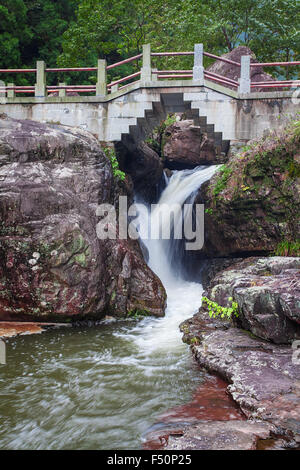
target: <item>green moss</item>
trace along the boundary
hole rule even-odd
[[[293,179],[295,178],[299,178],[300,176],[300,165],[298,162],[294,161],[293,161],[289,163],[288,168],[288,173],[289,177]]]
[[[28,235],[29,231],[22,226],[18,225],[15,225],[7,226],[4,221],[0,222],[0,236],[23,236]]]
[[[79,234],[78,237],[74,237],[72,240],[71,248],[70,249],[71,253],[76,253],[83,250],[85,247],[85,241],[81,234]]]
[[[80,265],[80,266],[84,268],[87,267],[87,261],[85,253],[81,253],[74,256],[74,258],[75,262]]]
[[[196,337],[194,337],[190,339],[189,342],[191,345],[200,345],[200,339]]]
[[[113,291],[111,297],[111,301],[114,301],[116,297],[116,293],[117,292]]]
[[[133,309],[132,309],[127,312],[127,316],[128,318],[139,319],[143,318],[147,316],[149,316],[150,312],[147,309],[135,308]]]
[[[213,194],[214,196],[218,196],[225,188],[227,184],[229,177],[233,174],[233,170],[230,166],[224,165],[218,171],[219,174],[213,188]]]

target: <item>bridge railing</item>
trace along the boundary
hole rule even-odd
[[[242,56],[240,63],[227,58],[218,56],[204,51],[202,44],[195,44],[194,51],[178,52],[152,52],[150,44],[143,46],[142,53],[107,66],[106,60],[99,59],[96,67],[47,68],[45,62],[39,60],[35,69],[0,69],[0,79],[2,74],[35,74],[36,78],[35,84],[30,86],[17,86],[12,83],[0,87],[0,95],[5,94],[9,99],[21,94],[30,95],[40,98],[57,95],[64,98],[67,94],[93,94],[100,97],[126,88],[131,85],[140,81],[148,83],[159,82],[166,80],[191,80],[198,85],[204,85],[206,80],[235,90],[242,94],[247,94],[255,90],[274,89],[285,89],[296,88],[300,86],[300,80],[275,80],[256,82],[251,81],[251,68],[256,67],[260,68],[271,67],[283,67],[300,66],[300,61],[288,62],[280,62],[258,63],[251,62],[251,56]],[[97,72],[97,83],[88,85],[67,85],[63,83],[47,86],[46,74],[55,73],[84,72]],[[161,70],[153,68],[152,60],[156,58],[173,57],[186,57],[191,55],[194,59],[193,69],[189,70]],[[204,56],[239,68],[240,80],[235,80],[204,69],[203,61]],[[142,59],[142,68],[134,73],[107,83],[107,73],[126,64],[134,62],[138,63]]]

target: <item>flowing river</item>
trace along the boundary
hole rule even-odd
[[[166,288],[168,297],[166,316],[160,319],[146,318],[138,322],[131,320],[101,325],[97,327],[67,328],[48,331],[40,335],[18,337],[7,342],[7,366],[0,366],[0,449],[140,449],[150,428],[163,412],[172,407],[187,403],[195,390],[205,379],[205,374],[198,369],[192,359],[187,346],[182,343],[178,325],[197,311],[201,303],[202,289],[201,284],[184,280],[172,256],[176,251],[176,241],[160,240],[143,240],[149,251],[149,266],[158,274]],[[203,183],[213,175],[216,167],[202,168],[175,172],[161,196],[159,203],[183,205]],[[141,214],[139,224],[142,229],[145,214]],[[178,223],[175,216],[174,226]]]

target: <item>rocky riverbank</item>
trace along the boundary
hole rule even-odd
[[[259,441],[271,440],[277,448],[298,448],[300,444],[300,356],[297,350],[298,342],[294,343],[295,339],[300,337],[300,258],[289,258],[275,257],[244,260],[219,272],[208,284],[206,294],[208,298],[225,307],[232,303],[227,299],[232,297],[237,302],[239,315],[237,319],[230,321],[219,318],[211,318],[205,304],[195,316],[182,324],[183,340],[190,345],[194,356],[199,365],[212,373],[219,375],[229,383],[227,390],[247,418],[247,424],[234,421],[225,423],[201,422],[184,430],[182,435],[169,439],[168,449],[213,448],[225,449],[230,448],[257,448]]]
[[[251,142],[238,153],[230,157],[229,162],[221,167],[210,181],[200,189],[196,202],[205,204],[206,211],[205,218],[205,245],[202,251],[203,256],[242,256],[271,254],[278,249],[278,253],[298,255],[299,250],[300,216],[300,120],[294,120],[290,125],[278,132],[273,132],[256,142]],[[289,251],[290,246],[294,246],[294,250]]]

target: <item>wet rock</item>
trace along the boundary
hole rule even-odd
[[[129,174],[132,178],[136,192],[144,199],[151,202],[156,199],[157,193],[157,187],[161,180],[163,172],[163,164],[159,155],[149,146],[145,142],[141,142],[130,149],[130,152],[125,149],[119,150],[120,154],[120,166],[122,170]]]
[[[251,258],[229,267],[214,277],[209,286],[208,297],[223,306],[227,306],[229,297],[233,297],[238,304],[239,312],[238,325],[259,337],[278,343],[285,344],[300,338],[300,258],[273,257],[269,258]]]
[[[84,319],[99,319],[105,315],[105,311],[110,302],[109,290],[115,273],[113,269],[118,270],[117,261],[111,269],[107,266],[108,250],[112,251],[114,242],[98,239],[96,229],[99,219],[96,215],[96,209],[100,203],[116,203],[121,189],[113,177],[111,164],[102,151],[99,142],[90,134],[80,129],[11,119],[1,115],[0,124],[0,292],[0,319],[12,321],[20,320],[31,321],[76,321]],[[144,283],[154,282],[154,275],[143,261],[139,246],[127,248],[128,254],[126,259],[131,258],[133,250],[137,250],[139,269],[132,268],[134,274],[124,287],[124,297],[133,291],[137,302],[143,300],[138,297],[144,294],[136,289],[137,278],[140,274]],[[148,296],[152,308],[155,303],[163,306],[165,295],[159,280],[155,278],[160,287],[155,293],[155,300]],[[124,309],[118,311],[118,315],[128,315],[124,303]],[[163,291],[163,299],[158,298]]]
[[[166,295],[165,290],[158,278],[145,263],[141,250],[137,241],[131,240],[116,240],[112,241],[107,241],[107,257],[106,262],[110,275],[111,280],[108,289],[110,300],[108,307],[109,312],[115,316],[120,316],[120,312],[127,312],[127,316],[146,316],[150,315],[163,316],[166,305]]]
[[[69,327],[72,325],[65,323],[48,323],[26,322],[4,322],[0,321],[0,338],[10,338],[18,336],[25,335],[39,334],[49,329],[54,329],[64,327]]]
[[[257,450],[258,440],[270,438],[272,430],[274,432],[274,427],[267,423],[236,421],[231,421],[203,421],[194,426],[187,427],[183,432],[182,436],[178,435],[171,435],[168,440],[168,445],[164,447],[164,450]]]
[[[212,280],[213,280],[217,273],[221,271],[242,261],[244,258],[217,258],[213,259],[207,260],[202,261],[201,272],[201,282],[204,288],[204,289],[208,289]]]
[[[229,382],[228,390],[232,397],[248,418],[264,420],[276,426],[277,435],[283,435],[298,445],[300,441],[300,369],[293,359],[294,350],[290,347],[275,345],[251,336],[246,332],[232,327],[225,330],[212,328],[206,332],[203,328],[198,337],[200,344],[193,346],[193,352],[199,365],[212,372],[216,373]]]
[[[221,160],[217,158],[217,153],[215,147],[214,140],[210,138],[204,133],[202,132],[200,127],[194,125],[193,121],[187,120],[183,120],[174,123],[164,130],[162,154],[165,160],[165,166],[170,169],[176,169],[176,170],[195,167],[202,164],[211,164]]]
[[[201,307],[198,313],[180,325],[184,341],[191,346],[193,354],[200,366],[221,377],[229,383],[228,391],[248,419],[268,421],[276,427],[275,434],[284,438],[283,446],[300,446],[300,375],[298,343],[291,345],[275,344],[254,335],[253,331],[265,338],[279,342],[279,340],[289,341],[299,333],[299,274],[300,258],[277,258],[251,259],[245,260],[226,269],[217,275],[210,283],[207,296],[225,307],[228,302],[228,297],[232,295],[239,305],[239,313],[238,324],[251,330],[237,328],[232,321],[210,317],[206,306]],[[261,306],[260,311],[255,310],[257,305]],[[257,290],[257,283],[262,288]],[[252,289],[253,295],[248,294]],[[273,301],[277,296],[278,302]]]

